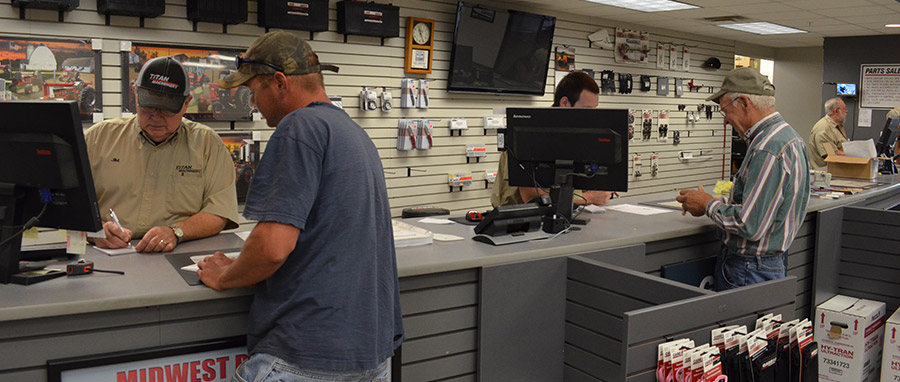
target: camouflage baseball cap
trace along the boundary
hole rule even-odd
[[[718,99],[727,93],[733,92],[758,95],[775,96],[775,86],[768,80],[767,76],[761,74],[758,70],[747,67],[733,70],[727,74],[719,91],[705,100],[718,102]]]
[[[255,76],[261,74],[273,74],[280,71],[286,75],[295,75],[317,73],[326,70],[338,72],[339,68],[333,65],[309,65],[309,57],[317,57],[308,43],[296,34],[280,30],[266,33],[253,42],[242,57],[236,57],[236,64],[237,70],[219,80],[219,85],[223,88],[233,88],[241,85]]]

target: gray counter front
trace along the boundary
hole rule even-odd
[[[658,280],[661,266],[713,256],[719,245],[709,218],[682,216],[679,210],[645,217],[611,210],[593,215],[591,223],[577,231],[546,240],[496,247],[473,241],[472,226],[420,224],[410,218],[405,221],[438,233],[458,235],[465,240],[397,249],[406,338],[394,379],[406,381],[493,381],[513,367],[537,376],[529,380],[603,380],[596,376],[575,376],[563,354],[574,353],[562,339],[571,332],[566,320],[573,296],[567,296],[572,280],[567,259],[584,265],[636,272]],[[83,256],[95,262],[97,268],[126,271],[126,276],[97,273],[89,276],[61,278],[29,286],[0,284],[0,381],[45,381],[47,360],[161,346],[242,335],[246,328],[246,313],[252,293],[249,289],[216,292],[202,286],[189,286],[161,255],[137,254],[111,257],[91,249]],[[835,200],[812,199],[806,221],[789,252],[789,272],[797,291],[789,309],[782,302],[780,310],[807,317],[813,302],[814,255],[817,239],[817,212],[900,192],[900,176],[879,177],[886,185]],[[185,244],[176,249],[181,253],[208,252],[238,248],[242,241],[231,233]],[[613,200],[613,204],[654,202],[674,199],[676,192]],[[620,359],[621,368],[636,380],[645,378],[639,368]],[[724,298],[689,292],[699,299]]]

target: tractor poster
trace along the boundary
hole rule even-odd
[[[232,89],[223,89],[218,86],[218,79],[227,75],[235,69],[235,57],[242,55],[241,50],[161,45],[147,45],[133,42],[131,52],[123,52],[122,62],[123,74],[123,111],[132,113],[136,111],[133,86],[144,63],[152,58],[171,56],[183,64],[187,72],[192,97],[184,117],[197,121],[251,121],[250,91],[245,86]]]
[[[91,40],[71,40],[37,39],[0,36],[0,100],[65,100],[78,102],[83,120],[91,120],[93,112],[102,112],[100,80],[97,75],[99,68],[99,52],[93,50]]]

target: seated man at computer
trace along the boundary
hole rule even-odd
[[[238,219],[234,169],[232,158],[218,135],[207,126],[182,118],[191,99],[184,67],[171,57],[162,57],[145,62],[134,86],[137,115],[104,121],[93,126],[84,133],[106,238],[94,240],[97,246],[103,248],[120,248],[128,246],[132,238],[142,238],[134,249],[140,252],[169,252],[183,241],[215,235],[223,229],[236,228]]]
[[[562,79],[555,90],[553,107],[595,108],[599,105],[599,94],[600,90],[595,80],[589,75],[583,72],[571,72]],[[491,202],[494,207],[503,205],[520,204],[528,202],[542,194],[546,195],[547,191],[536,187],[513,187],[508,184],[508,154],[504,150],[501,154],[497,176],[491,195]],[[575,204],[589,204],[602,205],[608,203],[612,193],[605,191],[578,191],[574,200]]]
[[[825,159],[827,155],[825,149],[825,144],[828,143],[835,147],[837,155],[844,155],[842,144],[849,141],[843,125],[845,121],[848,111],[844,102],[839,96],[826,101],[824,105],[826,115],[819,120],[812,128],[807,146],[811,168],[822,168],[826,166]]]

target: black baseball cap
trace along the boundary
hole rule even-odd
[[[171,57],[159,57],[148,61],[143,65],[135,85],[137,89],[137,103],[139,107],[149,107],[158,108],[175,113],[180,111],[190,91],[187,85],[187,73],[181,63]]]

